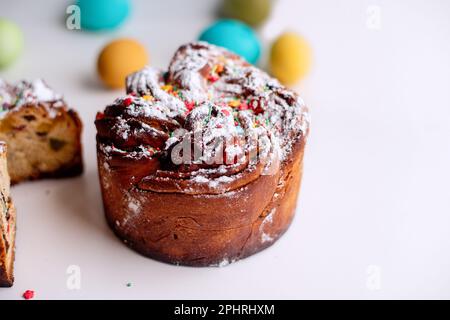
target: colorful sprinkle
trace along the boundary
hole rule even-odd
[[[126,98],[123,102],[124,105],[127,106],[131,105],[132,103],[132,98]]]
[[[228,105],[231,107],[236,107],[240,106],[241,102],[240,100],[236,99],[237,100],[232,100],[228,102]]]
[[[217,64],[216,66],[215,64],[211,70],[211,73],[207,76],[207,80],[212,83],[213,83],[219,80],[220,75],[222,74],[224,70],[224,66],[221,64]]]
[[[173,86],[171,85],[164,85],[160,88],[163,90],[167,92],[169,92],[173,91]]]
[[[216,82],[219,78],[217,75],[209,75],[207,78],[208,81],[212,83]]]
[[[22,297],[26,300],[29,300],[34,298],[35,292],[32,290],[27,290],[23,293]]]
[[[205,120],[204,124],[206,125],[210,120],[211,119],[212,107],[213,106],[209,105],[208,115],[205,119]]]
[[[239,105],[239,110],[247,110],[249,109],[248,105],[245,101],[243,102]]]
[[[195,106],[195,102],[191,101],[190,102],[186,101],[185,102],[184,101],[185,105],[189,112],[193,110]]]
[[[221,64],[217,65],[215,67],[215,72],[220,75],[224,70],[224,66]]]

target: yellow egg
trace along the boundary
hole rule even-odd
[[[286,32],[277,38],[271,49],[269,62],[272,75],[279,79],[284,84],[289,85],[293,85],[306,75],[310,69],[312,57],[310,46],[304,38],[293,32]]]
[[[149,57],[147,52],[143,45],[132,39],[125,39],[118,39],[111,42],[103,48],[98,58],[97,65],[98,74],[105,85],[111,88],[124,88],[126,76],[141,69],[149,63]]]

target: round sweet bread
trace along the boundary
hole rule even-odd
[[[106,218],[114,232],[131,247],[144,255],[170,263],[195,266],[222,266],[255,253],[269,246],[284,233],[293,218],[302,174],[303,154],[309,127],[308,110],[297,94],[283,87],[278,81],[227,50],[202,42],[195,42],[180,47],[171,61],[167,72],[148,67],[127,77],[127,96],[118,99],[96,117],[98,166]]]

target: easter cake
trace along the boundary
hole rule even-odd
[[[0,141],[0,220],[0,287],[8,287],[12,286],[13,282],[14,245],[15,241],[15,223],[16,217],[15,210],[10,197],[10,180],[7,168],[6,144]]]
[[[253,254],[273,244],[287,229],[293,219],[303,168],[303,153],[309,129],[308,110],[298,95],[282,86],[278,81],[229,51],[203,42],[185,44],[177,50],[166,71],[148,67],[127,77],[127,96],[117,99],[96,116],[98,168],[106,218],[113,231],[130,247],[147,256],[170,263],[194,266],[222,266]]]
[[[45,82],[39,79],[32,82],[22,81],[16,85],[11,85],[0,79],[0,141],[6,142],[8,149],[8,169],[12,183],[44,177],[63,177],[81,174],[83,168],[81,152],[81,122],[76,112],[68,108],[62,97],[47,86]]]

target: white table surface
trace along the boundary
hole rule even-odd
[[[41,77],[64,95],[69,103],[78,110],[84,123],[83,132],[85,171],[81,178],[25,183],[13,188],[13,195],[18,211],[16,279],[13,289],[0,289],[0,299],[18,299],[26,289],[35,290],[38,299],[56,299],[105,298],[109,299],[282,298],[450,298],[450,1],[444,0],[341,0],[279,0],[271,19],[260,32],[266,44],[284,29],[298,30],[308,38],[314,50],[315,63],[311,75],[297,87],[312,111],[312,129],[306,152],[304,177],[297,215],[289,231],[272,247],[254,256],[224,268],[193,268],[172,266],[142,257],[124,246],[107,227],[103,216],[96,166],[94,116],[123,91],[104,90],[96,79],[95,68],[97,52],[110,40],[119,36],[132,36],[144,43],[150,51],[152,65],[166,66],[174,50],[181,44],[195,39],[202,28],[213,21],[216,1],[136,1],[133,17],[118,32],[97,34],[66,30],[64,22],[66,3],[58,0],[48,1],[0,0],[0,15],[16,21],[24,30],[27,50],[13,67],[0,73],[1,77],[11,81]],[[72,265],[80,266],[81,289],[69,291],[67,268]],[[374,10],[381,14],[380,25],[370,24]]]

